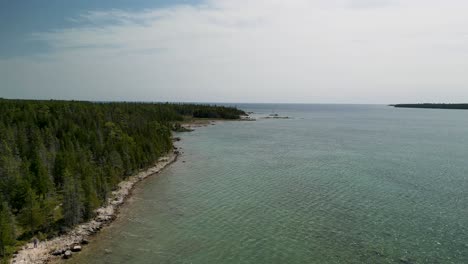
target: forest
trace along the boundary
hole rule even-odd
[[[172,148],[172,131],[186,118],[209,118],[238,119],[246,113],[236,108],[212,105],[157,103],[59,101],[9,100],[0,98],[0,256],[8,256],[19,246],[35,237],[42,239],[50,238],[67,231],[76,224],[93,218],[96,209],[103,204],[116,185],[127,177],[151,165]]]

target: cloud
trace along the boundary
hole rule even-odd
[[[52,52],[29,57],[0,60],[0,82],[4,96],[17,97],[111,100],[296,102],[328,102],[381,103],[407,101],[468,101],[467,77],[468,63],[468,4],[464,1],[449,1],[345,0],[330,1],[282,0],[215,0],[196,5],[183,5],[132,12],[117,10],[86,12],[72,19],[77,27],[33,33],[32,38],[45,42],[52,48]]]
[[[350,0],[352,1],[348,1],[348,7],[353,8],[379,8],[388,7],[394,5],[398,4],[397,3],[396,1],[388,0]]]

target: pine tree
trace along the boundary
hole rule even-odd
[[[74,175],[73,175],[68,171],[66,171],[64,177],[63,202],[63,214],[65,225],[69,226],[73,226],[77,224],[82,220],[83,216],[82,191],[79,183],[76,179]]]
[[[26,188],[25,201],[25,206],[21,210],[18,216],[18,220],[21,226],[26,229],[33,232],[43,226],[46,220],[46,216],[43,209],[41,206],[39,197],[31,187]]]
[[[15,243],[15,223],[14,218],[8,205],[6,202],[4,202],[0,204],[0,256],[5,256],[6,254],[6,248],[9,246],[13,246]]]

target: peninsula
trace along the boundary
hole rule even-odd
[[[69,241],[82,235],[92,234],[113,217],[113,212],[119,206],[135,182],[157,172],[175,160],[177,153],[173,145],[172,131],[184,131],[183,126],[185,121],[216,119],[238,119],[246,113],[236,108],[212,105],[163,103],[107,102],[15,100],[0,99],[0,203],[0,260],[17,256],[21,248],[42,247],[42,241],[53,241],[57,247],[54,252],[46,252],[62,255],[68,250],[72,250],[75,245],[70,244],[68,248],[62,248],[55,238],[60,237],[70,238],[70,234],[79,234]],[[41,258],[28,261],[29,258],[19,258],[17,262],[43,262]]]
[[[468,104],[466,103],[448,104],[442,103],[422,103],[418,104],[399,104],[389,105],[398,108],[420,108],[439,109],[451,109],[468,110]]]

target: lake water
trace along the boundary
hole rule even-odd
[[[397,109],[385,106],[347,105],[237,105],[242,109],[253,111],[257,117],[266,116],[273,112],[292,117],[292,119],[259,119],[255,122],[224,122],[188,133],[180,134],[183,140],[179,145],[184,153],[177,162],[158,176],[152,177],[140,184],[115,223],[98,235],[84,251],[73,258],[75,263],[344,263],[468,263],[468,111],[419,109]]]

